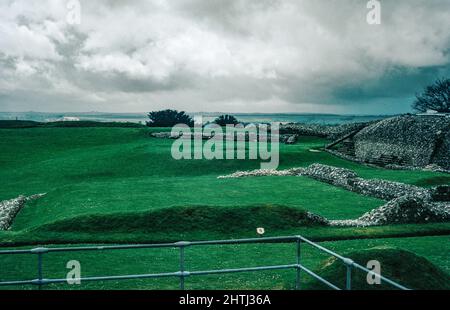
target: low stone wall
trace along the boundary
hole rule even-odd
[[[433,203],[425,199],[413,196],[403,196],[392,200],[380,207],[366,213],[357,219],[353,220],[333,220],[328,222],[332,226],[350,226],[363,227],[384,225],[393,224],[407,224],[416,223],[439,222],[450,221],[450,204],[442,203]]]
[[[150,136],[156,138],[171,139],[175,139],[179,138],[180,135],[178,134],[173,134],[173,136],[171,132],[154,132],[156,133],[151,133]]]
[[[442,167],[447,170],[450,170],[450,123],[447,128],[447,132],[445,134],[444,130],[441,135],[439,137],[437,142],[438,146],[438,148],[433,155],[432,159],[433,163],[440,167]]]
[[[219,179],[238,178],[247,177],[251,177],[274,176],[297,176],[301,174],[304,169],[302,168],[294,168],[285,170],[265,169],[258,169],[250,171],[239,171],[228,175],[220,176],[217,178]]]
[[[403,196],[412,196],[430,200],[432,199],[432,194],[435,190],[431,190],[416,186],[402,183],[377,179],[365,179],[361,178],[352,170],[341,168],[320,164],[313,164],[305,168],[293,168],[285,170],[269,170],[261,169],[250,171],[241,171],[228,175],[218,177],[221,178],[233,178],[263,176],[279,176],[300,175],[305,176],[364,195],[385,200],[389,200]]]
[[[222,137],[223,140],[228,141],[236,141],[267,142],[271,140],[270,133],[266,136],[254,135],[254,136],[247,133],[243,134],[222,134],[218,133],[216,137]],[[173,134],[170,132],[156,132],[149,135],[154,138],[167,139],[176,139],[181,138],[186,139],[199,138],[203,140],[208,140],[214,137],[214,135],[203,133],[199,133],[187,134],[183,135],[177,134]],[[298,134],[279,134],[279,143],[290,144],[295,144],[298,140]]]
[[[429,190],[419,187],[402,183],[376,179],[364,179],[359,177],[356,173],[351,170],[340,168],[319,164],[314,164],[303,170],[301,174],[318,180],[324,182],[350,190],[366,196],[369,196],[385,200],[389,200],[406,195],[418,197],[426,199],[430,199],[431,195]]]
[[[349,181],[351,190],[360,194],[377,198],[385,200],[390,200],[399,197],[407,195],[421,198],[430,200],[430,190],[407,184],[377,179],[368,179],[356,178]]]
[[[339,226],[347,227],[352,226],[362,227],[393,224],[410,223],[421,223],[450,221],[450,205],[449,201],[450,190],[450,186],[441,186],[431,189],[427,189],[407,184],[402,183],[376,179],[365,179],[361,178],[352,170],[319,164],[313,164],[306,168],[295,168],[284,170],[258,170],[237,172],[227,176],[223,176],[218,178],[233,178],[259,176],[296,176],[300,175],[305,176],[367,196],[374,197],[389,201],[380,207],[366,213],[357,219],[345,220],[328,220],[318,215],[310,214],[311,218],[324,225]]]
[[[298,135],[296,134],[283,134],[279,135],[279,142],[284,143],[289,145],[291,144],[295,144],[298,140]]]
[[[295,123],[285,124],[280,126],[280,133],[285,134],[295,134],[303,136],[314,136],[323,137],[327,138],[331,140],[335,140],[348,134],[356,130],[359,130],[375,122],[369,122],[367,123],[354,123],[338,125],[331,125],[309,124]]]
[[[24,206],[26,202],[37,199],[45,195],[46,194],[39,194],[28,197],[22,195],[18,197],[13,199],[0,202],[0,230],[8,230],[12,224],[15,217],[18,213]]]
[[[307,212],[306,216],[309,221],[310,222],[314,224],[322,225],[326,226],[330,225],[330,221],[326,219],[326,218],[319,215],[314,214],[310,212]]]
[[[335,220],[329,221],[329,225],[334,226],[355,226],[362,227],[393,224],[410,223],[421,223],[450,221],[450,203],[440,201],[447,201],[450,192],[449,187],[443,186],[428,190],[424,188],[402,183],[376,179],[364,179],[357,176],[357,174],[350,170],[319,164],[314,164],[303,170],[300,174],[353,191],[366,196],[374,197],[389,201],[380,207],[366,213],[358,219],[350,220]]]
[[[432,199],[435,201],[450,202],[450,185],[441,185],[432,189],[431,192]]]
[[[301,171],[301,175],[310,177],[314,179],[351,190],[349,183],[351,179],[357,178],[357,174],[352,171],[347,169],[334,167],[320,164],[313,164]]]

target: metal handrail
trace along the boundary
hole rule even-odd
[[[342,256],[320,245],[301,236],[283,236],[281,237],[269,237],[203,241],[183,241],[172,243],[148,244],[136,244],[104,246],[67,247],[49,248],[41,247],[22,250],[4,250],[0,251],[0,255],[19,255],[32,254],[37,255],[38,259],[37,279],[27,280],[5,281],[0,281],[0,286],[36,285],[41,289],[43,285],[58,283],[65,283],[68,279],[46,279],[43,277],[42,264],[42,259],[44,254],[55,252],[98,251],[132,249],[167,248],[179,248],[179,271],[175,272],[114,276],[107,276],[87,277],[70,280],[89,281],[99,281],[122,280],[152,278],[177,277],[180,279],[180,289],[185,289],[185,278],[191,276],[198,276],[216,274],[223,274],[245,272],[254,272],[272,270],[296,269],[296,281],[295,288],[300,290],[301,276],[302,271],[331,288],[340,291],[339,287],[331,283],[314,272],[301,264],[301,244],[304,243],[313,246],[321,251],[331,255],[342,261],[346,267],[346,279],[345,288],[350,291],[352,287],[351,279],[352,277],[352,270],[357,269],[375,275],[387,283],[401,290],[409,290],[408,288],[395,282],[356,263],[351,259]],[[185,248],[192,246],[221,245],[259,243],[288,243],[291,242],[296,242],[296,264],[248,267],[229,269],[223,269],[196,271],[189,271],[185,270]]]

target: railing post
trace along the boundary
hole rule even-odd
[[[301,241],[299,237],[297,237],[296,244],[297,253],[296,254],[296,265],[297,263],[296,272],[296,282],[295,289],[298,290],[300,289],[301,275],[301,270],[300,266],[301,260]]]
[[[42,271],[42,253],[38,253],[38,281],[39,279],[38,289],[41,290],[42,288],[42,278],[43,280]]]
[[[185,288],[185,278],[186,274],[185,269],[185,247],[191,244],[190,243],[190,242],[185,241],[181,241],[176,243],[180,250],[180,259],[179,263],[180,271],[180,290],[184,290]]]
[[[184,290],[185,287],[184,282],[184,264],[185,266],[184,257],[184,245],[180,246],[180,270],[181,274],[180,279],[180,289],[183,290]]]
[[[36,282],[37,282],[38,288],[40,290],[42,289],[43,275],[42,266],[43,254],[49,251],[48,250],[47,248],[36,248],[31,250],[31,253],[36,254],[37,254],[38,262],[38,278]]]
[[[352,270],[352,266],[350,265],[347,266],[346,277],[346,290],[351,290],[351,284]]]
[[[344,261],[345,266],[346,264],[346,290],[351,290],[352,288],[352,272],[353,264],[354,264],[353,260],[346,258]]]

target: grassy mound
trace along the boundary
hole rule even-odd
[[[366,250],[348,253],[343,255],[351,258],[362,266],[366,266],[367,262],[371,260],[378,260],[381,265],[381,275],[397,282],[409,288],[419,290],[437,290],[450,289],[450,276],[423,257],[405,250],[394,248],[379,247]],[[316,272],[323,277],[332,283],[342,288],[345,286],[345,279],[346,269],[342,262],[333,257],[326,260]],[[354,269],[352,277],[352,288],[359,290],[386,290],[395,289],[394,287],[382,281],[381,284],[368,285],[367,280],[367,273]],[[315,280],[312,280],[305,285],[309,289],[326,289],[327,287]]]
[[[85,215],[59,221],[40,227],[40,231],[45,230],[49,231],[64,232],[102,233],[106,232],[127,233],[131,232],[148,233],[158,232],[163,233],[194,231],[232,232],[255,231],[258,226],[273,230],[316,225],[321,224],[308,217],[307,212],[295,208],[273,205],[265,205],[263,206],[233,207],[213,207],[209,206],[175,207],[143,212],[136,212],[103,214]]]

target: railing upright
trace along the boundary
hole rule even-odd
[[[42,288],[42,278],[43,280],[42,271],[42,253],[39,253],[37,254],[38,258],[38,282],[39,280],[38,287],[40,291]]]
[[[176,243],[176,244],[179,248],[180,254],[179,269],[180,267],[180,290],[184,290],[185,288],[185,278],[186,274],[185,269],[185,247],[189,245],[189,242],[184,241],[181,241]]]
[[[33,254],[36,254],[37,256],[38,273],[37,274],[38,277],[36,283],[38,285],[38,289],[41,290],[42,289],[43,281],[43,270],[42,266],[43,260],[43,254],[47,252],[48,250],[45,248],[36,248],[29,251]]]
[[[346,267],[346,290],[351,290],[352,288],[352,270],[354,262],[350,259],[349,258],[345,258],[344,261],[343,261]]]
[[[301,267],[300,269],[301,263],[301,239],[299,238],[297,238],[296,243],[296,251],[297,249],[296,262],[297,266],[296,271],[296,287],[295,285],[296,290],[298,290],[302,287],[300,287],[301,283]]]

